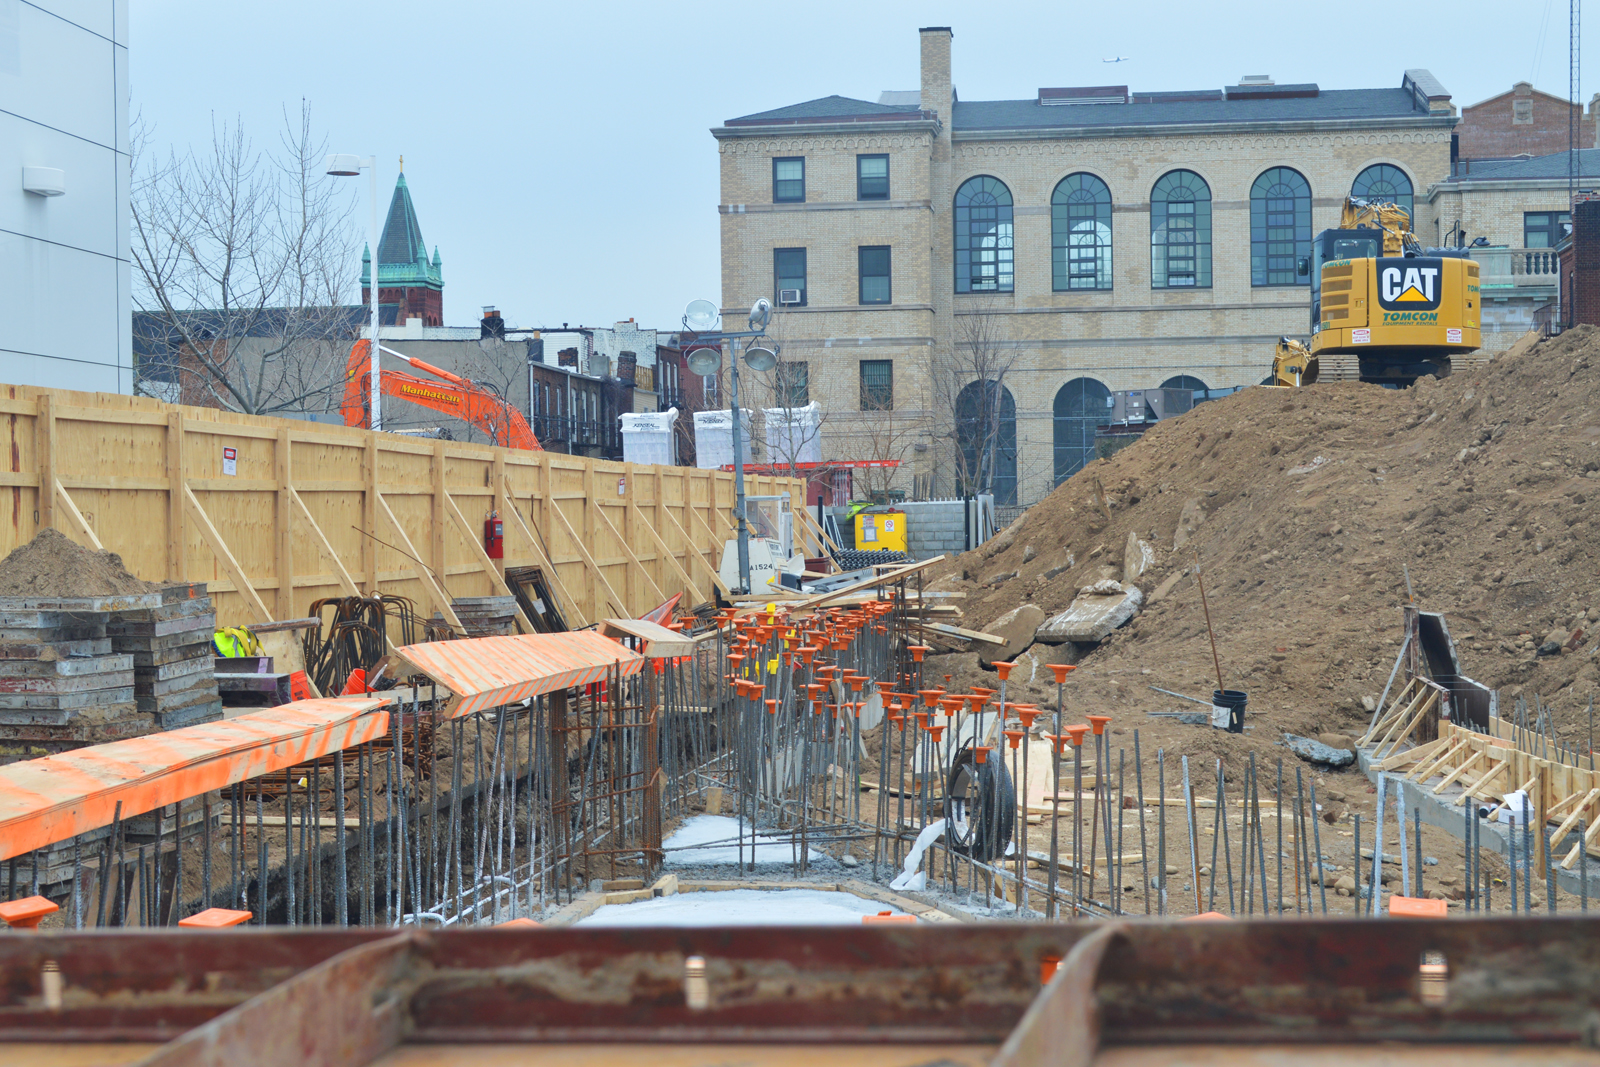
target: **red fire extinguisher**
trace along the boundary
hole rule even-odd
[[[486,518],[484,526],[484,539],[486,555],[492,559],[503,559],[503,521],[498,517],[498,512],[494,511]]]

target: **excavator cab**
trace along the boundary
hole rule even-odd
[[[1301,257],[1297,262],[1297,275],[1309,277],[1311,291],[1310,328],[1313,335],[1317,333],[1321,322],[1322,268],[1331,261],[1377,258],[1382,254],[1383,234],[1381,230],[1362,227],[1349,230],[1326,230],[1316,236],[1311,257]]]

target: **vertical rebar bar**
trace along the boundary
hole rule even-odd
[[[1134,729],[1135,758],[1134,762],[1139,819],[1140,847],[1142,870],[1144,909],[1147,916],[1151,914],[1150,899],[1149,852],[1146,835],[1145,799],[1142,784],[1142,763],[1140,747],[1140,730]],[[1053,781],[1051,790],[1053,807],[1055,803],[1054,795],[1059,791]],[[1054,854],[1052,850],[1052,867],[1054,867]],[[1052,843],[1054,840],[1054,832],[1052,832]]]
[[[1315,779],[1310,784],[1311,811],[1313,834],[1313,846],[1315,850],[1318,871],[1317,882],[1319,887],[1322,913],[1327,915],[1326,875],[1322,851],[1320,845],[1320,818],[1317,805],[1315,786]],[[1359,876],[1357,880],[1359,886]]]

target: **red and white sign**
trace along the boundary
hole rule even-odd
[[[236,476],[237,472],[237,449],[233,447],[223,447],[223,473],[228,476]]]
[[[1366,344],[1370,343],[1370,329],[1366,328],[1352,329],[1351,334],[1351,339],[1353,344]]]
[[[1447,343],[1454,344],[1462,343],[1462,330],[1458,328],[1451,328],[1446,330],[1447,338]]]

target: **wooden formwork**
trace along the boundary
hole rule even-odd
[[[10,491],[10,520],[0,533],[0,552],[8,552],[50,526],[89,546],[119,552],[130,570],[145,579],[207,583],[222,626],[304,616],[311,601],[324,597],[382,592],[411,597],[426,615],[438,611],[457,624],[448,602],[455,597],[505,595],[504,567],[530,564],[546,569],[570,625],[580,626],[608,616],[635,616],[680,591],[692,602],[709,599],[723,544],[733,530],[734,479],[732,473],[623,463],[403,436],[162,403],[148,398],[0,385],[9,449],[0,484]],[[804,482],[797,479],[748,475],[750,494],[789,493],[803,516]],[[482,543],[483,521],[493,509],[504,519],[504,560],[489,560]],[[796,526],[796,544],[817,555],[810,526]]]
[[[1557,842],[1583,822],[1585,848],[1591,855],[1600,856],[1600,772],[1590,769],[1588,757],[1554,752],[1536,732],[1520,728],[1505,720],[1493,718],[1486,733],[1439,720],[1437,738],[1385,759],[1376,765],[1385,772],[1406,769],[1405,778],[1425,786],[1433,781],[1431,792],[1437,795],[1453,785],[1462,788],[1453,803],[1463,806],[1470,799],[1499,808],[1504,795],[1519,789],[1527,792],[1534,827],[1552,826],[1551,840]],[[1579,845],[1573,844],[1558,861],[1563,868],[1572,870],[1579,858]],[[1534,847],[1541,864],[1544,850],[1543,833],[1534,833]]]

